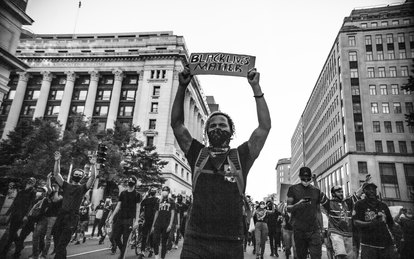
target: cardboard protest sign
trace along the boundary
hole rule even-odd
[[[192,53],[190,57],[189,63],[190,73],[193,75],[206,74],[235,76],[246,77],[249,70],[255,67],[255,56],[244,55],[225,53]]]

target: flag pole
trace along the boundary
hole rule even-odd
[[[81,1],[79,1],[78,7],[75,20],[74,28],[73,33],[73,38],[74,36],[76,31],[78,19],[81,6]]]

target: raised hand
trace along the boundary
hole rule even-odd
[[[183,86],[187,87],[191,80],[193,76],[190,74],[190,70],[189,66],[185,66],[183,70],[179,73],[179,84]]]
[[[59,151],[55,151],[54,156],[55,161],[61,160],[61,155]]]
[[[256,71],[258,70],[256,68],[252,68],[252,69],[248,71],[247,77],[249,84],[253,86],[254,85],[258,85],[260,80],[260,73]]]

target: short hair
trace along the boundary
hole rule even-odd
[[[72,175],[77,171],[81,172],[83,177],[85,175],[85,171],[84,170],[79,168],[75,168],[74,170],[73,168]]]
[[[207,134],[210,122],[212,118],[212,117],[220,115],[224,116],[227,119],[230,129],[231,136],[234,136],[235,132],[235,128],[234,123],[230,116],[227,114],[223,112],[219,111],[214,111],[216,112],[211,113],[208,118],[205,125],[204,132],[206,136]]]

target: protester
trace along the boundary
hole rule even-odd
[[[139,214],[139,208],[138,204],[141,200],[140,194],[135,190],[137,182],[137,178],[134,176],[130,176],[128,179],[128,185],[127,189],[121,192],[115,209],[109,219],[111,225],[113,221],[113,239],[115,240],[116,244],[120,250],[120,259],[122,259],[124,256],[128,242],[129,236],[132,230],[133,226],[138,226]],[[113,217],[119,214],[115,222]]]
[[[260,201],[259,205],[253,213],[253,219],[255,224],[255,228],[254,232],[256,241],[256,258],[261,259],[264,257],[265,245],[267,239],[268,233],[268,227],[267,223],[268,219],[268,212],[266,209],[266,205],[264,201]]]
[[[281,214],[273,203],[273,202],[269,200],[269,201],[266,202],[266,208],[268,212],[268,223],[267,221],[268,229],[268,233],[270,245],[271,252],[270,256],[274,256],[279,257],[278,250],[280,246],[281,240],[281,232],[282,216]]]
[[[227,114],[220,112],[213,112],[206,122],[206,133],[210,144],[208,148],[192,137],[189,131],[184,125],[184,99],[186,90],[192,79],[188,66],[179,75],[179,85],[172,109],[171,118],[171,125],[180,148],[186,156],[192,172],[193,201],[186,229],[182,251],[181,258],[243,258],[243,243],[244,231],[242,206],[248,172],[263,147],[271,127],[271,121],[267,105],[259,83],[260,74],[254,69],[249,72],[247,77],[253,91],[256,104],[259,126],[252,134],[249,140],[241,145],[236,149],[230,149],[229,144],[234,132],[234,123]]]
[[[310,168],[306,167],[302,167],[299,171],[300,183],[290,186],[287,193],[287,211],[292,213],[291,214],[293,225],[295,247],[298,259],[306,259],[308,252],[309,252],[312,259],[317,258],[321,258],[322,254],[322,248],[321,233],[322,227],[319,218],[319,206],[327,202],[327,198],[323,192],[311,184],[312,176]]]
[[[60,173],[60,165],[61,155],[59,151],[55,151],[54,177],[57,183],[63,189],[63,197],[62,206],[58,214],[56,222],[56,227],[53,232],[56,236],[55,251],[56,253],[54,258],[59,259],[66,258],[66,248],[70,241],[72,235],[76,229],[79,219],[79,209],[85,194],[93,185],[96,175],[96,170],[95,166],[96,162],[96,152],[89,159],[91,167],[90,176],[86,183],[80,185],[80,182],[85,175],[83,170],[79,169],[74,169],[70,178],[71,183],[64,181],[62,176]]]
[[[4,247],[0,254],[0,257],[5,258],[9,250],[12,243],[17,242],[18,236],[17,232],[23,225],[24,221],[27,221],[27,214],[34,204],[36,197],[36,192],[34,187],[36,183],[36,179],[32,177],[27,180],[26,184],[25,189],[17,193],[16,197],[9,210],[8,210],[6,215],[10,215],[10,222],[9,229],[8,238]]]
[[[398,215],[397,215],[394,219],[398,224],[400,224],[403,234],[403,238],[401,241],[401,246],[400,253],[401,259],[410,259],[414,258],[414,222],[413,211],[410,207],[409,209],[405,208],[401,208]]]
[[[353,212],[353,219],[355,226],[360,229],[361,237],[361,259],[391,258],[395,258],[393,237],[390,230],[393,226],[394,222],[387,205],[377,199],[377,192],[376,194],[377,186],[373,183],[363,183],[363,191],[365,195],[365,199],[359,200],[355,205]]]
[[[150,236],[150,234],[154,219],[156,211],[157,209],[158,211],[159,202],[158,198],[154,195],[156,195],[156,190],[155,188],[151,188],[149,189],[147,197],[145,197],[141,203],[141,215],[143,212],[144,219],[144,223],[143,223],[141,235],[142,235],[141,249],[141,253],[144,253],[146,248],[148,243],[150,249],[154,248],[153,247],[153,240]],[[148,257],[152,257],[152,252],[150,252],[148,256]]]
[[[95,229],[97,227],[98,227],[98,231],[97,235],[98,237],[102,235],[102,230],[99,226],[103,216],[105,201],[103,200],[101,200],[99,204],[100,205],[97,205],[94,211],[95,211],[95,217],[93,225],[92,234],[91,232],[91,237],[94,237]]]
[[[77,234],[78,232],[77,240],[75,244],[76,245],[80,244],[80,240],[82,240],[82,244],[86,242],[86,236],[85,234],[87,231],[89,223],[89,213],[90,209],[89,202],[86,200],[84,200],[83,203],[79,209],[79,220]]]
[[[98,235],[100,231],[101,232],[101,236],[99,240],[99,244],[103,244],[106,234],[105,231],[105,225],[112,207],[111,199],[109,198],[108,197],[105,201],[103,208],[102,218],[101,219],[98,226]]]
[[[178,224],[176,228],[176,236],[173,249],[178,249],[178,243],[180,239],[181,236],[185,236],[181,234],[181,229],[180,229],[184,222],[184,216],[187,212],[188,210],[188,206],[187,204],[183,202],[183,196],[180,194],[178,194],[177,197],[176,208],[177,222]]]
[[[244,220],[246,225],[244,235],[244,245],[243,243],[244,248],[244,252],[246,252],[246,249],[247,245],[250,245],[252,241],[252,238],[250,237],[255,236],[249,231],[250,227],[250,223],[252,216],[253,207],[252,206],[251,196],[250,195],[246,195],[245,198],[245,206],[243,206],[244,209],[243,214]]]
[[[282,214],[283,218],[282,227],[282,233],[283,243],[286,259],[288,259],[291,254],[292,254],[293,240],[293,227],[291,224],[290,220],[290,216],[286,209],[288,207],[284,206],[283,205]],[[294,258],[296,257],[294,248],[293,247],[294,253]]]
[[[159,252],[159,247],[161,243],[161,258],[164,259],[166,254],[167,248],[167,242],[171,228],[172,230],[175,214],[175,203],[170,197],[169,199],[170,189],[168,186],[164,186],[162,189],[159,205],[155,213],[153,224],[151,230],[152,235],[153,233],[154,245],[154,251],[155,259],[160,259]]]
[[[114,254],[116,253],[116,243],[113,237],[113,223],[111,222],[110,221],[111,216],[116,207],[117,202],[113,202],[111,205],[107,218],[105,222],[105,225],[103,229],[103,234],[99,241],[99,244],[103,244],[105,238],[108,234],[109,239],[111,243],[111,253]],[[113,221],[115,221],[116,223],[118,215],[116,215],[113,217]]]

